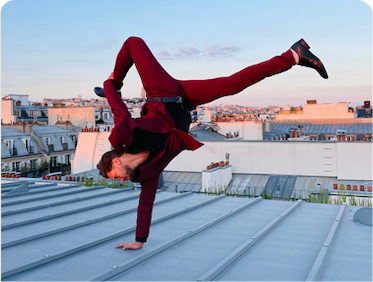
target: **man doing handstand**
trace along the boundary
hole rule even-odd
[[[321,61],[309,51],[309,47],[303,39],[294,44],[288,51],[267,61],[246,68],[228,77],[223,77],[205,80],[177,80],[171,77],[162,67],[155,58],[143,40],[136,37],[131,37],[126,40],[117,56],[114,71],[104,83],[104,88],[95,87],[96,94],[102,97],[106,97],[114,115],[114,127],[109,138],[114,150],[105,153],[97,166],[102,176],[108,178],[133,181],[141,183],[141,191],[137,213],[137,225],[135,242],[124,242],[115,247],[126,249],[137,249],[142,248],[149,234],[153,205],[160,175],[169,162],[183,150],[195,150],[204,145],[188,135],[189,126],[191,122],[190,111],[199,105],[207,103],[224,96],[236,94],[253,84],[267,77],[290,69],[293,65],[297,64],[315,69],[324,79],[328,78],[326,71]],[[133,119],[121,97],[120,90],[127,72],[134,63],[147,95],[147,100],[142,109],[141,118]]]

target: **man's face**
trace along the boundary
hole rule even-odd
[[[112,170],[106,174],[112,179],[118,179],[122,182],[127,181],[125,180],[133,179],[135,171],[127,164],[123,163],[124,162],[116,158],[115,157],[112,161]]]

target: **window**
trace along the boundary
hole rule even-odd
[[[7,139],[9,140],[4,140],[4,142],[9,151],[10,154],[13,155],[15,154],[15,150],[13,150],[13,140],[9,139],[11,140]]]
[[[50,145],[50,138],[48,137],[44,137],[44,141],[45,141],[47,145]]]
[[[20,172],[20,162],[15,162],[15,170],[18,172]]]
[[[34,160],[30,160],[30,165],[31,169],[36,169],[37,165],[37,161],[35,158]]]
[[[66,165],[70,165],[70,155],[65,155],[65,163]]]
[[[8,148],[9,149],[13,148],[13,140],[5,140],[5,144]]]
[[[63,136],[59,136],[59,141],[62,143],[60,144],[64,143],[64,137]]]
[[[28,138],[24,138],[23,140],[22,138],[23,143],[24,143],[27,150],[28,152],[29,150],[30,144],[30,140]]]
[[[52,167],[56,167],[57,165],[57,157],[50,157],[50,163]]]

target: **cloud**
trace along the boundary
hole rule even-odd
[[[196,49],[197,48],[185,47],[180,49],[179,49],[177,53],[174,55],[177,57],[181,57],[179,58],[186,57],[191,57],[198,56],[200,53],[201,52]]]
[[[235,46],[221,46],[214,44],[210,44],[212,45],[208,45],[201,49],[193,48],[195,47],[190,47],[176,48],[176,52],[172,53],[164,50],[158,52],[158,55],[161,56],[160,58],[174,59],[193,58],[211,57],[215,58],[230,57],[234,56],[234,54],[240,52],[242,48]]]
[[[161,51],[158,52],[158,55],[165,57],[170,57],[171,55],[166,51],[161,50]]]
[[[233,56],[233,54],[238,52],[242,49],[241,48],[233,46],[225,46],[211,45],[207,45],[203,50],[204,55],[210,57],[229,57]]]

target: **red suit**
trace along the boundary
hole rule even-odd
[[[113,111],[115,125],[110,136],[109,140],[116,151],[120,152],[132,144],[135,128],[156,133],[170,133],[162,151],[154,157],[151,162],[137,167],[140,173],[138,179],[130,179],[142,185],[137,215],[136,240],[144,242],[149,234],[152,210],[160,174],[170,161],[183,150],[194,150],[203,145],[181,130],[177,129],[171,115],[166,111],[163,103],[155,101],[148,102],[143,106],[140,119],[132,119],[127,107],[118,94],[117,89],[121,87],[122,82],[131,66],[135,65],[140,76],[148,98],[153,97],[175,97],[180,96],[184,98],[190,110],[201,104],[207,103],[221,97],[238,93],[247,87],[267,77],[291,68],[296,63],[290,50],[265,62],[246,68],[231,76],[206,80],[191,80],[187,81],[177,80],[171,77],[156,60],[143,40],[135,37],[129,37],[118,54],[114,70],[114,80],[110,79],[104,82],[104,92]]]

